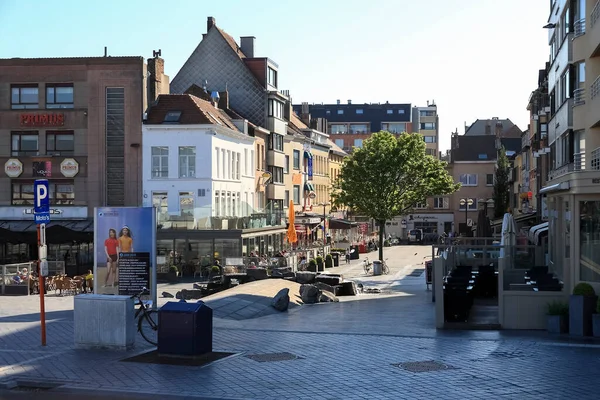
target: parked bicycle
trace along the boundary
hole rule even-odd
[[[382,273],[386,275],[389,274],[389,268],[386,262],[387,261],[387,257],[386,259],[382,261]]]
[[[371,271],[372,261],[371,263],[368,257],[366,257],[363,261],[363,267],[365,274],[367,274],[368,275]]]
[[[150,293],[147,288],[143,288],[143,290],[139,293],[131,296],[131,298],[137,300],[135,305],[139,305],[139,307],[135,313],[135,318],[138,322],[138,331],[145,340],[156,347],[158,343],[158,314],[156,310],[150,309],[150,306],[142,300],[142,296],[148,296]]]

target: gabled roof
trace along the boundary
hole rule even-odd
[[[328,143],[330,146],[331,147],[330,150],[331,151],[338,154],[339,155],[345,156],[349,154],[346,152],[331,140],[329,139],[328,138]]]
[[[227,113],[214,106],[209,102],[189,94],[177,95],[170,94],[168,95],[160,95],[157,100],[155,105],[151,106],[148,112],[146,124],[172,124],[174,123],[183,125],[190,124],[203,124],[220,125],[238,131],[238,130]],[[165,118],[169,112],[177,112],[181,112],[178,122],[165,122]]]
[[[237,43],[233,37],[215,25],[212,27],[217,30],[223,37],[230,46],[235,53],[242,59],[246,58],[246,57]]]
[[[496,137],[492,135],[460,135],[452,138],[452,161],[492,161],[497,160]],[[521,150],[521,138],[500,138],[500,144],[504,147],[507,152],[514,152],[519,153]]]
[[[501,119],[493,118],[491,119],[478,119],[466,129],[465,135],[469,136],[484,135],[490,135],[495,136],[496,132],[496,127],[500,127],[501,131],[503,137],[507,137],[506,134],[509,130],[514,134],[512,127],[516,125],[509,119]],[[490,126],[489,127],[487,134],[486,132],[486,127]],[[521,133],[517,136],[520,137]]]

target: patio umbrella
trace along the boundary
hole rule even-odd
[[[512,253],[513,248],[516,244],[516,228],[514,218],[511,213],[505,213],[503,219],[502,229],[501,246],[510,246],[509,249]],[[504,247],[501,247],[500,252],[500,258],[506,257],[505,249]]]
[[[481,238],[490,238],[492,235],[491,223],[486,211],[487,210],[479,210],[478,214],[476,230],[476,237]],[[484,245],[488,245],[488,240],[483,240],[478,244]]]
[[[295,212],[293,200],[290,200],[289,209],[289,220],[289,224],[287,232],[287,238],[289,243],[295,243],[298,241],[295,226]]]

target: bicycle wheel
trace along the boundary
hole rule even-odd
[[[142,337],[149,343],[157,347],[158,341],[158,316],[156,310],[149,310],[144,314],[140,315],[138,322],[138,329]]]
[[[365,263],[363,266],[363,267],[365,274],[369,274],[370,270],[370,267]]]
[[[382,269],[383,274],[387,275],[388,273],[389,275],[389,269],[387,265],[387,264],[384,263]]]

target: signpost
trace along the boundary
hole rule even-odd
[[[34,184],[34,220],[37,225],[38,255],[39,254],[37,265],[39,282],[40,306],[41,338],[42,346],[46,346],[45,302],[44,300],[45,282],[45,278],[48,274],[47,252],[45,228],[46,228],[46,223],[50,222],[50,214],[49,183],[47,179],[37,179]]]

